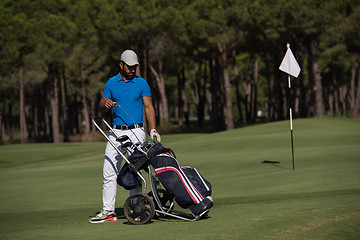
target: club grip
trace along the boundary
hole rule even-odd
[[[95,121],[100,121],[104,118],[100,117],[96,117],[91,120]]]

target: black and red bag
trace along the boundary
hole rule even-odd
[[[170,192],[174,197],[176,202],[183,208],[189,208],[194,215],[199,215],[206,210],[213,206],[213,201],[211,197],[212,190],[211,185],[205,178],[201,176],[197,170],[187,166],[183,168],[176,159],[175,155],[171,149],[165,148],[159,143],[157,143],[153,146],[152,146],[147,154],[158,178],[166,190]]]

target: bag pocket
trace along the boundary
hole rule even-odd
[[[211,196],[212,192],[212,188],[210,182],[209,182],[202,176],[199,173],[195,168],[191,168],[190,166],[184,166],[183,169],[184,172],[194,186],[200,193],[204,198],[208,196]]]

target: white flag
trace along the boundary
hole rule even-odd
[[[285,55],[279,68],[280,70],[289,74],[295,77],[298,77],[299,73],[300,73],[301,69],[294,56],[290,48],[289,44],[288,43],[287,51]]]

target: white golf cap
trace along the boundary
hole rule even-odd
[[[120,60],[124,62],[129,66],[139,65],[138,59],[136,53],[134,51],[130,50],[125,50],[121,55],[121,56]]]

